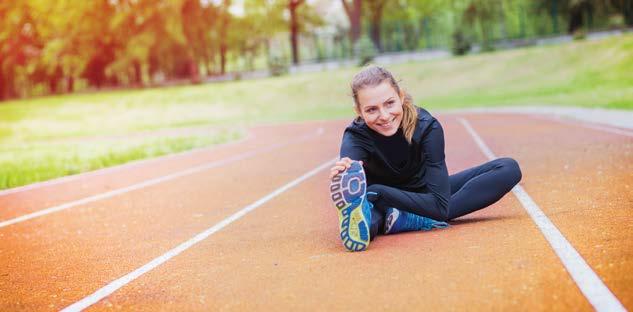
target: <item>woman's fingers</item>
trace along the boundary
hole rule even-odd
[[[347,170],[350,167],[353,160],[347,157],[344,157],[337,161],[334,166],[330,169],[330,179],[331,179],[336,175],[343,171]],[[359,161],[360,164],[363,165],[363,161]]]
[[[330,179],[334,178],[334,177],[342,171],[344,170],[332,169],[330,172]]]

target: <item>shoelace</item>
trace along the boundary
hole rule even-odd
[[[405,228],[412,228],[426,230],[430,230],[436,228],[444,228],[448,226],[448,223],[434,220],[429,218],[424,217],[409,213],[407,215],[405,222]]]

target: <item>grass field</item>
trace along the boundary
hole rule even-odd
[[[357,68],[256,80],[191,86],[56,96],[0,103],[0,189],[8,188],[136,160],[224,142],[241,137],[246,127],[258,123],[331,118],[348,118],[352,116],[349,82]],[[558,46],[535,47],[426,62],[395,65],[389,67],[413,96],[418,105],[432,109],[511,105],[561,105],[629,109],[633,109],[633,34],[596,41],[581,41]]]

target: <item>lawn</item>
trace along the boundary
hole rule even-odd
[[[225,142],[243,136],[247,127],[255,124],[314,119],[351,118],[353,113],[348,82],[358,68],[348,68],[334,71],[243,81],[187,86],[53,96],[0,103],[0,189],[8,188],[127,162]],[[431,110],[470,107],[524,105],[560,105],[628,109],[633,109],[633,34],[596,41],[578,41],[562,45],[526,48],[425,62],[392,65],[388,67],[402,82],[418,104]]]

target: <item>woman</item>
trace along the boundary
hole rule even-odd
[[[340,159],[331,169],[330,178],[332,182],[330,189],[332,199],[339,212],[340,234],[344,246],[351,251],[360,251],[366,249],[371,239],[379,234],[391,234],[408,231],[448,227],[445,222],[484,208],[498,201],[520,181],[522,175],[517,162],[510,158],[500,158],[449,176],[445,162],[443,129],[439,122],[425,110],[414,106],[411,97],[398,84],[390,72],[378,66],[368,66],[355,75],[351,84],[355,110],[358,116],[344,131],[340,153]]]

